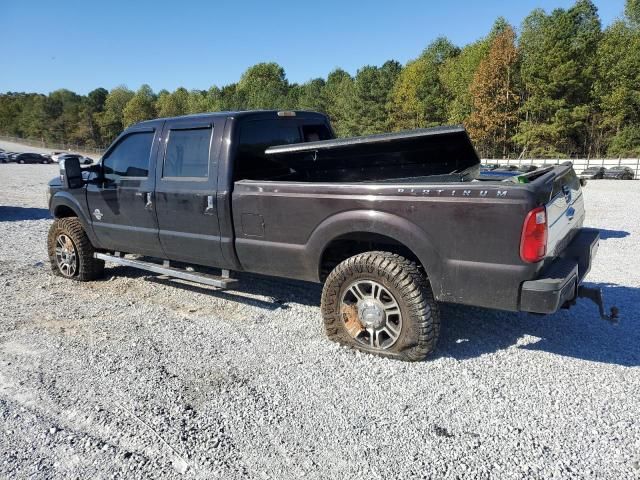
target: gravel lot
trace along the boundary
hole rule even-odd
[[[51,154],[51,152],[58,149],[37,147],[1,140],[0,141],[0,148],[8,152],[29,152],[45,154]],[[68,153],[80,153],[93,159],[97,161],[100,157],[100,155],[94,152],[76,151],[75,150]]]
[[[588,281],[603,287],[609,303],[620,306],[622,321],[616,328],[599,319],[594,305],[585,302],[547,318],[455,306],[442,306],[443,330],[437,351],[428,362],[408,364],[355,353],[325,340],[319,310],[320,286],[242,274],[239,290],[222,292],[150,276],[131,269],[110,266],[103,281],[81,284],[50,275],[44,244],[50,221],[45,205],[45,182],[57,173],[56,165],[0,165],[0,379],[0,478],[154,478],[163,477],[288,479],[293,478],[640,478],[640,314],[640,224],[636,208],[640,203],[640,182],[593,181],[585,189],[589,224],[603,229],[603,241]]]

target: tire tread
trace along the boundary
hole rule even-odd
[[[94,280],[103,276],[104,272],[104,261],[95,259],[94,256],[95,250],[84,230],[83,226],[77,217],[65,217],[55,219],[49,230],[47,245],[51,268],[53,273],[62,277],[84,282]],[[72,277],[64,277],[59,270],[55,258],[55,242],[57,237],[60,233],[64,233],[68,235],[75,245],[79,261],[79,266],[77,274]]]
[[[434,298],[429,282],[416,263],[397,254],[381,251],[372,251],[353,256],[339,264],[328,276],[322,292],[321,307],[326,333],[330,339],[348,347],[365,351],[383,357],[389,357],[407,361],[420,361],[427,357],[435,348],[440,330],[440,318],[438,306]],[[342,285],[357,273],[369,273],[385,279],[399,291],[401,298],[397,300],[404,303],[409,318],[403,319],[409,329],[409,346],[399,351],[387,350],[372,350],[364,348],[355,342],[346,332],[340,313],[339,296]]]

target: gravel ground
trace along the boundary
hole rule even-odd
[[[242,274],[238,290],[224,292],[150,276],[131,269],[110,266],[103,281],[81,284],[50,275],[44,243],[50,222],[45,206],[45,184],[56,172],[55,165],[0,165],[0,321],[0,478],[155,478],[162,477],[287,479],[292,478],[640,478],[640,334],[638,308],[640,301],[640,223],[634,205],[640,204],[639,182],[593,181],[585,189],[589,225],[603,228],[603,239],[588,282],[603,287],[609,303],[620,306],[622,321],[616,328],[599,319],[595,307],[584,301],[572,310],[545,317],[443,305],[443,330],[438,349],[428,362],[408,364],[355,353],[325,340],[319,310],[320,287],[314,285]]]

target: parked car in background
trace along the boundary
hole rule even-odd
[[[4,151],[0,151],[0,163],[8,163],[9,161],[8,156]]]
[[[50,155],[51,159],[56,162],[59,162],[59,157],[62,155],[67,155],[72,153],[73,152],[63,151],[52,151]]]
[[[628,167],[620,166],[618,167],[614,167],[607,170],[604,174],[603,178],[606,179],[629,180],[633,180],[635,176],[634,171]]]
[[[20,153],[15,156],[15,162],[20,164],[35,163],[43,163],[45,164],[52,163],[51,159],[47,157],[43,157],[41,154],[35,153]]]
[[[585,179],[602,179],[604,175],[607,170],[603,167],[590,167],[582,171],[578,178]]]
[[[16,157],[21,154],[19,153],[21,152],[9,152],[8,154],[7,152],[9,162],[13,162],[16,161]]]
[[[494,170],[500,168],[500,165],[498,164],[483,164],[482,166],[481,164],[481,169],[486,170]]]
[[[481,168],[478,180],[492,180],[499,181],[519,175],[524,173],[516,170],[508,170],[503,168],[493,169],[485,169]]]
[[[55,160],[59,163],[62,159],[76,158],[79,160],[80,164],[82,164],[86,165],[94,163],[94,160],[89,157],[83,156],[79,154],[61,154],[57,156],[57,160]]]

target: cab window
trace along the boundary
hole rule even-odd
[[[275,161],[266,158],[264,152],[268,147],[302,142],[299,126],[292,122],[275,122],[271,120],[258,120],[247,122],[241,126],[238,147],[235,164],[234,176],[236,180],[243,179],[256,179],[279,176],[289,173],[289,169]]]
[[[209,153],[212,129],[208,128],[180,129],[170,130],[164,162],[163,169],[163,178],[207,178],[209,173]]]
[[[152,144],[154,136],[154,132],[135,132],[127,135],[107,154],[103,160],[103,168],[105,180],[114,181],[121,177],[147,177],[149,170],[149,162]]]

